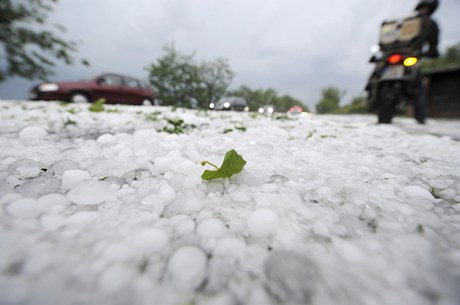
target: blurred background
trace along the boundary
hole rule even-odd
[[[234,91],[244,85],[253,88],[272,89],[281,95],[286,94],[295,98],[312,109],[321,98],[322,90],[331,86],[341,91],[341,105],[350,103],[354,98],[364,95],[364,87],[372,67],[368,62],[371,46],[377,44],[379,28],[382,20],[410,14],[418,2],[414,0],[376,0],[370,1],[354,0],[342,1],[330,0],[314,1],[292,0],[288,1],[274,0],[224,0],[220,1],[204,0],[181,1],[177,0],[138,0],[134,1],[116,0],[63,0],[51,5],[54,10],[47,15],[47,25],[58,24],[67,30],[59,36],[77,43],[74,58],[87,60],[91,65],[57,63],[48,79],[55,81],[88,79],[104,72],[116,72],[132,76],[148,82],[148,67],[164,55],[166,45],[173,45],[176,51],[193,57],[197,61],[212,61],[218,58],[225,58],[234,75],[229,88]],[[460,0],[443,0],[434,16],[441,30],[439,50],[443,52],[460,42]],[[12,77],[0,83],[0,99],[27,99],[28,90],[39,81]],[[4,59],[0,59],[0,65],[4,65]]]

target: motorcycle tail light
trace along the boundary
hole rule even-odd
[[[404,63],[403,61],[404,66],[409,67],[415,65],[418,61],[419,60],[415,57],[407,57],[404,61]]]
[[[387,60],[388,63],[391,64],[397,64],[401,62],[403,58],[404,57],[400,54],[394,54],[390,56],[389,56]]]

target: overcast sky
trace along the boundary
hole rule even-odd
[[[347,92],[341,104],[349,103],[354,96],[362,95],[365,82],[372,67],[368,62],[370,47],[377,43],[379,25],[383,19],[408,15],[416,5],[417,0],[323,0],[317,1],[295,0],[68,0],[60,0],[49,18],[51,22],[60,24],[67,28],[66,38],[79,42],[79,57],[89,59],[91,67],[59,65],[50,80],[77,80],[90,78],[104,72],[117,72],[147,80],[146,67],[164,54],[162,47],[166,44],[174,43],[178,51],[185,54],[195,53],[196,60],[213,60],[220,57],[227,58],[235,76],[230,88],[234,89],[244,84],[252,88],[273,88],[280,94],[288,94],[297,98],[312,108],[319,101],[321,88],[335,86]],[[434,16],[441,28],[440,49],[443,53],[446,48],[460,41],[460,0],[443,0]],[[35,82],[14,79],[0,85],[0,98],[25,98],[29,89]]]

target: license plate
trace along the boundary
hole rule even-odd
[[[391,66],[388,66],[383,73],[382,78],[383,79],[388,79],[401,78],[404,74],[404,66],[400,65],[395,65]]]

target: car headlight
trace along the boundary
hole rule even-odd
[[[230,103],[229,102],[225,102],[224,104],[224,108],[230,108]]]
[[[267,109],[267,112],[271,114],[272,113],[274,112],[274,109],[270,107]]]
[[[259,108],[258,111],[259,113],[263,113],[264,112],[264,108]]]
[[[41,92],[49,92],[56,91],[60,88],[59,87],[57,84],[53,83],[45,83],[38,86],[38,90]]]
[[[210,109],[214,109],[215,108],[215,104],[214,103],[210,103],[209,106]]]

